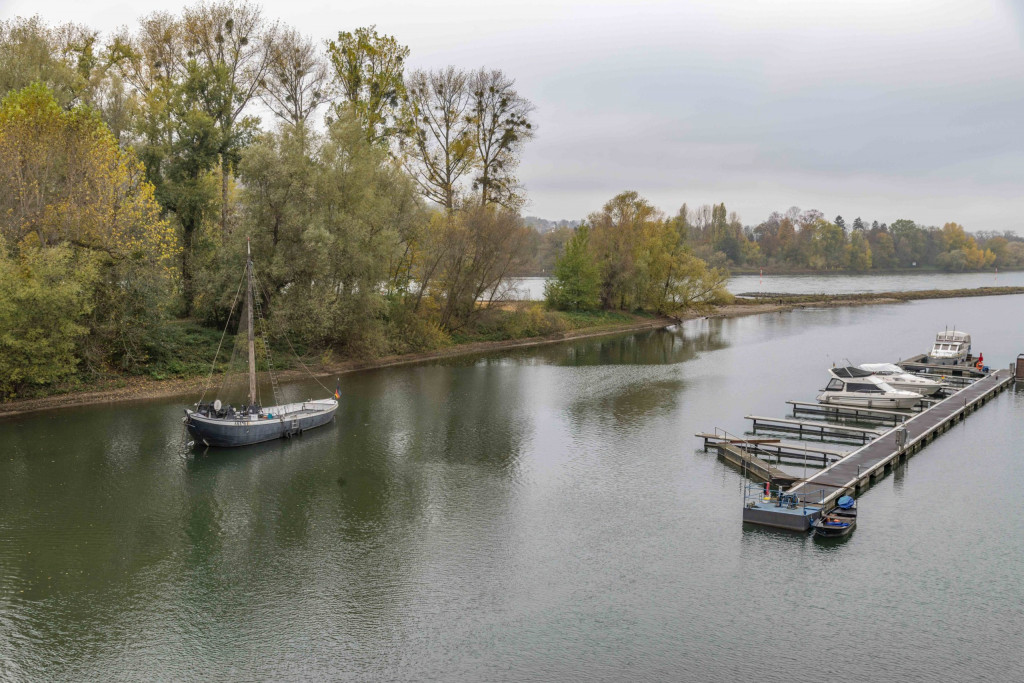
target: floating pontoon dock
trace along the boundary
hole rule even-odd
[[[968,360],[961,364],[939,364],[928,362],[928,354],[920,354],[905,360],[901,360],[897,364],[910,372],[936,374],[949,378],[981,378],[987,374],[983,371],[976,368],[975,364],[978,359],[974,356],[968,356]]]
[[[829,467],[814,474],[793,487],[792,492],[799,492],[824,486],[833,490],[824,501],[826,505],[847,492],[858,492],[861,487],[873,482],[891,470],[893,464],[905,460],[907,456],[918,451],[931,440],[963,419],[1013,382],[1013,373],[1007,369],[1001,369],[979,380],[887,432],[884,436],[854,451]]]
[[[812,446],[772,439],[738,438],[718,429],[713,433],[701,433],[705,448],[713,447],[726,459],[744,469],[745,473],[768,483],[768,491],[762,496],[754,485],[744,496],[743,521],[795,530],[807,530],[813,520],[830,509],[842,495],[854,495],[892,470],[893,466],[920,450],[937,436],[965,418],[1017,379],[1024,381],[1024,354],[1020,354],[1015,367],[984,373],[962,366],[943,366],[943,370],[959,369],[964,372],[950,389],[954,391],[948,398],[928,400],[918,413],[821,405],[789,400],[795,414],[803,412],[829,419],[845,419],[864,422],[881,421],[894,426],[874,429],[844,424],[747,415],[745,419],[752,421],[752,430],[796,434],[801,441],[807,438],[862,441],[863,445],[849,452],[819,443]],[[828,466],[802,479],[781,471],[757,455],[773,454],[779,458],[817,462]]]
[[[774,467],[751,453],[749,448],[745,449],[733,444],[720,442],[714,445],[723,459],[742,469],[744,473],[756,479],[766,482],[774,482],[778,485],[791,485],[800,479],[796,476],[790,475]]]

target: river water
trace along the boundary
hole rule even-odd
[[[727,288],[732,294],[755,293],[816,294],[845,294],[943,289],[964,289],[997,286],[1024,286],[1024,271],[1012,271],[1000,273],[943,273],[935,272],[917,273],[911,272],[888,274],[855,274],[839,273],[835,274],[779,275],[768,273],[761,275],[738,275],[728,279]],[[511,279],[508,290],[510,298],[539,301],[544,299],[544,287],[548,277],[525,277]]]
[[[740,474],[700,449],[694,433],[718,427],[742,433],[745,414],[784,415],[786,399],[813,400],[830,360],[888,361],[927,349],[936,331],[955,320],[993,366],[1006,366],[1024,347],[1024,296],[784,312],[745,318],[691,321],[677,328],[343,376],[343,400],[336,423],[287,442],[189,456],[182,450],[181,399],[47,412],[0,421],[0,680],[342,680],[567,681],[677,680],[1024,681],[1024,521],[1019,513],[1024,487],[1024,393],[1005,392],[862,495],[860,524],[849,540],[829,543],[741,524]],[[316,385],[288,385],[289,399],[312,396]]]

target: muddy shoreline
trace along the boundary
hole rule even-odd
[[[700,318],[728,318],[792,310],[807,307],[831,307],[888,304],[917,300],[947,298],[1023,294],[1024,287],[990,287],[964,290],[937,290],[825,296],[819,295],[800,295],[767,297],[759,299],[738,299],[736,303],[720,306],[707,313],[693,313],[679,317],[638,318],[630,323],[587,328],[551,335],[512,340],[468,343],[429,352],[384,357],[367,360],[352,360],[314,369],[312,374],[317,377],[333,377],[365,370],[426,362],[441,359],[512,349],[533,347],[665,327],[686,320]],[[206,377],[160,380],[137,377],[120,379],[116,385],[100,386],[89,390],[0,403],[0,418],[66,407],[93,405],[184,396],[199,391],[206,381]],[[280,372],[278,377],[285,381],[305,378],[307,373],[296,370]]]

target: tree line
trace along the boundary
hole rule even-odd
[[[247,248],[250,244],[260,281],[259,302],[272,330],[317,351],[355,357],[410,352],[440,347],[488,324],[495,335],[518,335],[545,329],[537,311],[508,313],[508,330],[497,330],[509,275],[523,270],[536,253],[537,237],[519,215],[527,197],[516,173],[524,147],[535,134],[534,108],[508,73],[491,68],[410,69],[410,48],[372,26],[343,30],[322,44],[269,17],[247,0],[220,0],[189,5],[177,12],[154,12],[108,36],[80,24],[50,25],[38,17],[0,21],[0,396],[9,397],[113,373],[138,373],[183,351],[168,340],[181,338],[181,323],[220,327],[229,321]],[[601,262],[603,307],[665,309],[687,300],[678,288],[680,275],[701,265],[656,212],[636,197],[599,212],[608,218],[593,226],[593,257]],[[640,254],[654,243],[665,245],[661,263]],[[544,255],[552,267],[569,235]],[[627,247],[635,252],[628,263],[618,258]],[[659,277],[670,285],[655,297]]]
[[[999,233],[990,232],[968,233],[961,224],[949,222],[940,227],[920,225],[909,219],[900,219],[888,224],[873,221],[869,224],[858,217],[849,224],[839,215],[830,221],[819,211],[793,207],[785,212],[774,212],[765,220],[755,226],[743,225],[737,215],[721,203],[691,209],[684,204],[673,219],[695,254],[717,266],[768,267],[799,270],[842,270],[856,272],[920,268],[932,268],[955,272],[996,268],[1024,268],[1024,238],[1011,232]]]
[[[777,270],[870,272],[921,268],[957,272],[996,268],[1011,269],[1024,268],[1024,237],[1011,232],[967,232],[962,225],[952,222],[939,227],[922,225],[905,218],[888,224],[856,218],[848,224],[840,215],[828,221],[821,212],[793,207],[785,212],[774,212],[757,226],[745,225],[734,212],[728,212],[724,203],[690,208],[685,203],[672,219],[678,225],[681,237],[696,256],[716,267],[734,269],[767,267]],[[528,256],[519,275],[550,275],[554,270],[556,260],[573,234],[578,221],[553,222],[531,217],[527,222],[534,230],[529,237]]]

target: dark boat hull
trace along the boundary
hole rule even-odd
[[[239,447],[293,436],[328,423],[334,419],[338,404],[334,402],[333,406],[300,411],[265,419],[222,419],[205,417],[191,411],[186,412],[185,424],[196,445],[219,447]]]
[[[848,526],[830,526],[817,524],[817,520],[812,526],[816,535],[825,538],[835,538],[845,536],[852,532],[856,524],[856,519],[849,521]]]

